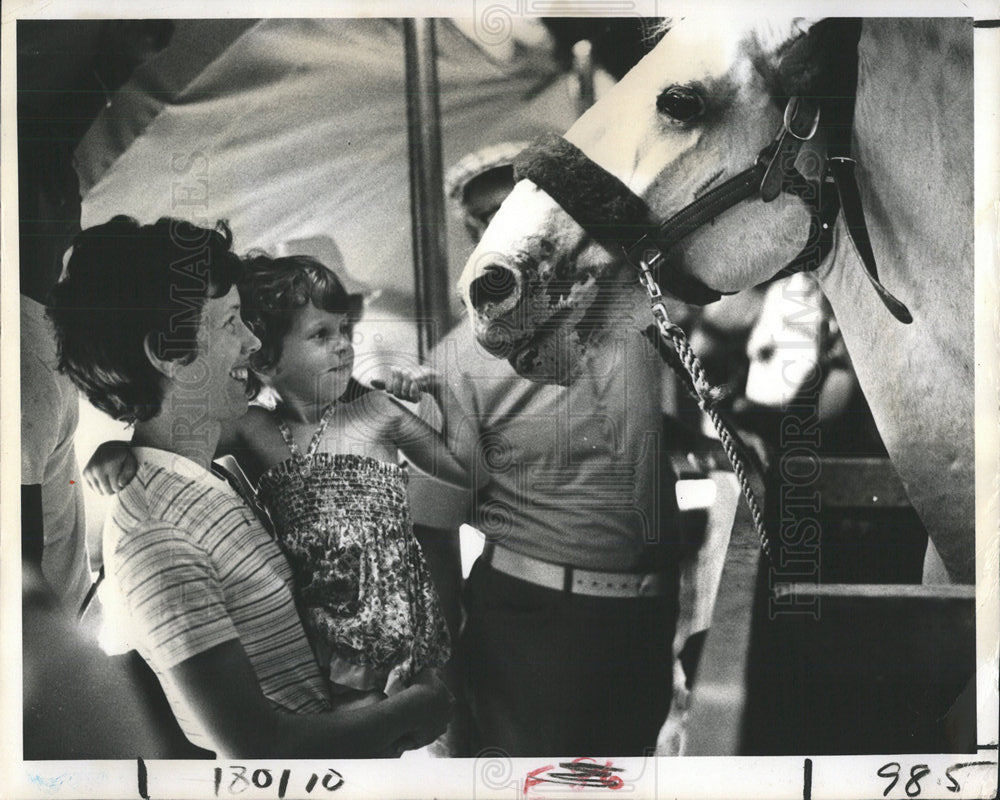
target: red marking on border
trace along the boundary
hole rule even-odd
[[[522,793],[527,796],[529,789],[538,784],[545,782],[544,779],[539,779],[534,776],[552,769],[555,765],[547,765],[531,771],[526,775]]]
[[[522,795],[527,796],[530,789],[541,783],[552,783],[568,786],[575,790],[601,787],[612,790],[623,789],[624,779],[613,773],[621,772],[621,768],[614,768],[612,760],[607,760],[602,766],[592,757],[578,757],[569,762],[560,762],[558,766],[569,772],[551,772],[555,765],[549,765],[532,770],[526,775]]]

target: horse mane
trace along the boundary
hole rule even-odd
[[[814,24],[806,34],[789,42],[785,49],[777,54],[760,53],[754,58],[755,66],[764,77],[775,103],[783,109],[789,98],[794,96],[815,98],[823,107],[838,106],[833,118],[849,119],[856,95],[858,72],[858,56],[857,47],[861,32],[861,20],[857,18],[826,18]]]

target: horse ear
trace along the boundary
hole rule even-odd
[[[819,98],[833,98],[853,96],[857,80],[857,46],[861,30],[861,19],[827,18],[809,25],[804,35],[789,39],[784,52],[779,51],[772,93],[778,101],[791,96],[809,96]]]
[[[787,48],[791,43],[799,39],[823,18],[792,18],[794,19],[774,20],[769,19],[759,22],[753,30],[756,46],[764,57],[778,58]]]

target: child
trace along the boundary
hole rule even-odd
[[[256,253],[248,257],[240,289],[243,316],[262,343],[251,359],[249,390],[255,397],[264,384],[278,397],[273,411],[256,404],[223,435],[216,456],[231,454],[257,489],[293,569],[302,618],[320,664],[328,671],[335,703],[369,704],[404,686],[424,667],[441,667],[450,655],[449,639],[428,570],[412,530],[404,472],[396,462],[400,450],[417,466],[459,483],[466,473],[448,447],[451,442],[447,425],[440,434],[383,392],[368,390],[353,379],[352,327],[360,315],[360,295],[348,295],[335,275],[321,263],[304,255],[275,258]],[[131,453],[110,442],[95,453],[84,474],[93,487],[103,493],[130,480]],[[436,393],[441,388],[431,375],[417,378],[394,369],[386,390],[404,399],[417,400],[421,389]]]

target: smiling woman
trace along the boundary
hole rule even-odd
[[[241,270],[240,260],[231,250],[232,234],[222,222],[213,231],[165,217],[153,225],[143,226],[130,217],[118,216],[101,226],[89,228],[75,239],[65,279],[54,288],[50,317],[54,322],[59,342],[59,367],[85,392],[90,402],[117,420],[128,422],[148,421],[159,413],[163,399],[162,373],[150,359],[189,365],[199,352],[202,311],[207,301],[229,295]]]
[[[250,359],[261,343],[243,322],[236,282],[243,264],[230,250],[232,240],[224,226],[212,231],[170,218],[143,227],[128,217],[117,217],[105,225],[83,231],[55,293],[51,313],[56,324],[61,366],[97,406],[134,425],[135,478],[117,495],[104,530],[107,582],[124,616],[117,621],[158,677],[174,714],[190,742],[222,755],[322,757],[396,755],[405,747],[423,745],[441,731],[449,713],[450,695],[432,676],[421,676],[365,712],[334,704],[303,632],[295,602],[289,564],[248,503],[208,470],[223,431],[248,416],[246,383]]]
[[[189,429],[195,453],[199,438],[205,438],[205,423],[214,422],[219,424],[243,415],[248,408],[247,393],[249,354],[259,348],[259,342],[241,319],[239,294],[235,286],[231,286],[226,294],[206,300],[201,312],[197,336],[197,351],[190,361],[159,356],[147,337],[145,345],[147,356],[155,368],[172,381],[164,401],[191,409],[193,414],[199,414],[198,418],[191,417]]]

